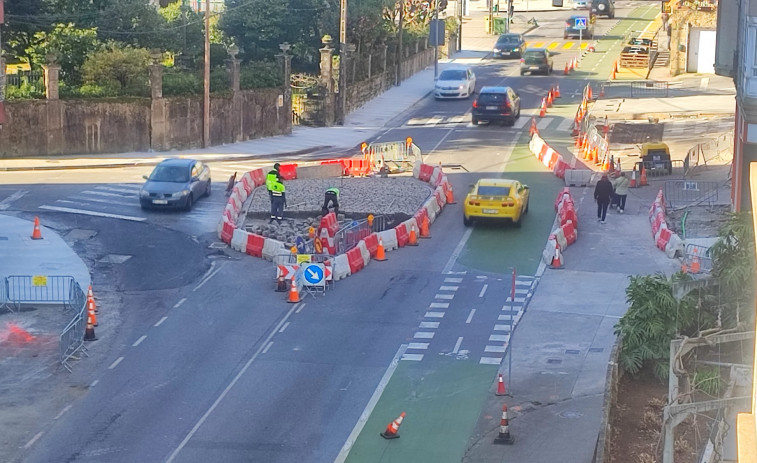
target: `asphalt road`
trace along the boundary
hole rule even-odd
[[[482,60],[474,64],[480,85],[512,85],[522,96],[523,118],[515,127],[470,125],[470,101],[424,101],[394,121],[377,139],[387,141],[411,136],[423,150],[426,162],[446,164],[459,202],[445,209],[422,246],[390,253],[388,262],[375,264],[335,286],[325,297],[308,297],[296,305],[286,304],[281,294],[273,292],[273,268],[267,262],[212,248],[216,224],[225,203],[220,186],[231,172],[258,167],[261,162],[211,163],[216,192],[188,213],[144,212],[137,206],[136,189],[149,168],[0,174],[0,194],[21,189],[23,196],[7,206],[13,212],[28,217],[36,215],[56,228],[93,230],[90,243],[77,248],[96,270],[95,279],[117,294],[110,318],[118,325],[97,330],[101,340],[91,347],[92,358],[77,365],[78,385],[84,391],[37,427],[43,434],[16,457],[24,462],[243,461],[288,462],[375,461],[378,452],[393,461],[460,461],[470,431],[502,357],[502,312],[511,288],[511,272],[515,268],[523,286],[533,274],[554,218],[553,199],[561,184],[523,149],[531,117],[549,88],[559,83],[565,104],[576,99],[586,82],[555,73],[551,76],[519,76],[517,61]],[[533,188],[529,215],[521,229],[505,226],[463,227],[460,201],[468,186],[481,176],[515,176]],[[401,409],[408,410],[408,426],[416,426],[417,434],[387,452],[377,434]],[[569,109],[538,121],[545,130],[568,139]],[[547,14],[538,34],[562,40],[561,18]],[[122,264],[96,263],[110,253],[130,257]],[[556,72],[570,56],[562,52],[555,57]],[[345,441],[355,445],[347,457]]]

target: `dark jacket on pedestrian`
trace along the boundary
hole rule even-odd
[[[601,179],[597,182],[594,193],[594,198],[596,202],[601,203],[610,203],[612,199],[613,195],[613,187],[607,176],[603,175]]]

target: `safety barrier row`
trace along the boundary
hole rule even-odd
[[[557,177],[563,179],[565,176],[565,171],[572,169],[564,160],[563,156],[552,148],[542,139],[538,133],[534,133],[529,144],[529,148],[532,154],[536,156],[541,163],[548,169],[552,171]]]
[[[665,201],[663,191],[664,190],[660,189],[649,210],[649,218],[652,234],[657,248],[665,252],[668,257],[672,259],[684,255],[684,243],[682,239],[668,227],[666,220],[665,209]]]
[[[566,187],[558,193],[554,205],[557,216],[557,226],[550,234],[543,253],[543,261],[552,268],[562,268],[564,264],[562,254],[566,248],[576,242],[578,237],[578,224],[577,215],[574,202],[569,188]]]

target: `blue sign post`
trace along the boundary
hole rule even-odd
[[[582,43],[582,36],[583,30],[586,30],[587,26],[587,17],[576,17],[574,27],[575,29],[579,30],[579,50],[581,49]],[[581,59],[581,54],[579,54],[579,63]]]
[[[324,271],[323,264],[312,263],[303,266],[304,277],[306,282],[307,282],[308,286],[323,286],[324,282]]]

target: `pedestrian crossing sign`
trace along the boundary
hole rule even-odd
[[[583,29],[585,30],[587,26],[586,23],[586,18],[584,17],[576,17],[575,20],[575,24],[574,28],[577,29]]]

